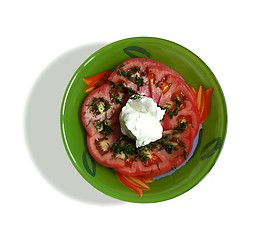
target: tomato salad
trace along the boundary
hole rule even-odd
[[[147,177],[149,178],[161,175],[171,171],[185,162],[191,151],[194,140],[199,130],[200,124],[200,118],[197,103],[196,96],[193,90],[189,87],[178,73],[166,66],[154,60],[143,58],[132,58],[122,63],[112,72],[105,72],[100,76],[104,76],[96,88],[90,92],[84,101],[81,110],[81,118],[83,125],[87,132],[87,143],[88,149],[91,155],[96,161],[104,166],[111,168],[120,174],[131,177]],[[119,121],[119,116],[122,108],[130,98],[136,96],[136,94],[149,97],[153,99],[159,107],[165,110],[165,114],[161,122],[163,129],[162,138],[139,148],[135,148],[135,141],[122,134]]]

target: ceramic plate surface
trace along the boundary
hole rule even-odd
[[[75,73],[69,83],[65,92],[62,102],[60,120],[62,136],[65,148],[71,161],[83,178],[100,191],[112,197],[122,200],[132,202],[142,202],[144,203],[164,201],[178,196],[184,193],[193,187],[204,178],[214,165],[221,151],[225,139],[227,126],[227,114],[226,105],[223,93],[217,79],[207,65],[197,56],[189,50],[176,43],[162,39],[147,37],[137,37],[121,40],[107,45],[88,57]],[[119,182],[113,170],[102,166],[96,162],[90,156],[87,149],[86,140],[86,133],[82,125],[80,118],[81,105],[87,95],[84,91],[86,85],[83,80],[84,77],[88,77],[107,70],[114,70],[119,64],[125,60],[134,57],[143,57],[152,59],[162,63],[177,71],[184,79],[188,85],[196,89],[201,85],[206,89],[213,88],[210,105],[210,110],[208,118],[203,122],[198,143],[192,158],[183,166],[174,173],[170,175],[156,180],[148,185],[152,188],[148,191],[145,190],[142,198]]]

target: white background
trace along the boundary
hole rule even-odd
[[[0,1],[0,60],[1,78],[0,97],[1,121],[0,128],[1,150],[0,183],[0,239],[170,239],[267,239],[266,226],[267,221],[266,192],[267,175],[266,138],[266,71],[267,67],[266,8],[263,1],[167,1],[117,1],[88,1],[39,1]],[[62,97],[68,82],[76,69],[88,56],[101,47],[116,40],[136,36],[147,36],[164,38],[178,43],[190,49],[206,62],[213,71],[220,83],[227,101],[229,120],[227,136],[223,150],[215,166],[205,179],[190,191],[172,200],[153,204],[136,204],[123,202],[109,197],[96,190],[81,177],[71,164],[63,147],[59,127],[59,112]]]

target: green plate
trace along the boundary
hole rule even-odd
[[[184,193],[193,187],[204,178],[214,165],[221,151],[225,139],[227,126],[227,111],[224,96],[220,86],[216,78],[207,65],[197,56],[187,49],[173,42],[163,39],[147,37],[137,37],[122,40],[112,43],[102,48],[86,59],[73,76],[68,85],[63,98],[60,118],[62,138],[69,157],[75,167],[84,179],[100,191],[112,197],[125,201],[146,203],[164,201],[178,196]],[[171,175],[156,180],[148,185],[152,188],[148,191],[145,190],[142,198],[119,182],[113,170],[102,166],[93,160],[88,153],[86,142],[86,133],[81,123],[80,116],[80,109],[83,101],[87,95],[84,91],[86,85],[82,78],[94,75],[103,71],[112,70],[116,67],[123,61],[133,57],[144,57],[156,60],[164,64],[177,71],[189,85],[196,89],[199,85],[203,85],[205,89],[214,88],[211,98],[210,112],[206,121],[202,124],[202,128],[197,147],[190,161]]]

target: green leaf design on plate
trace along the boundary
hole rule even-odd
[[[89,158],[91,162],[91,167],[89,166],[86,155],[86,152],[83,152],[82,158],[84,167],[85,167],[85,170],[93,177],[95,177],[96,173],[96,164],[94,159],[90,157]]]
[[[214,139],[207,143],[204,148],[203,148],[201,152],[200,157],[201,160],[205,160],[207,159],[216,153],[217,150],[221,148],[222,142],[222,138],[220,137],[218,137]]]
[[[151,54],[145,49],[141,47],[137,46],[130,46],[123,49],[123,50],[125,53],[126,54],[130,57],[133,58],[140,57],[140,56],[136,55],[138,53],[142,53],[140,54],[145,56],[141,56],[141,57],[147,56],[146,57],[150,58],[151,56]]]

